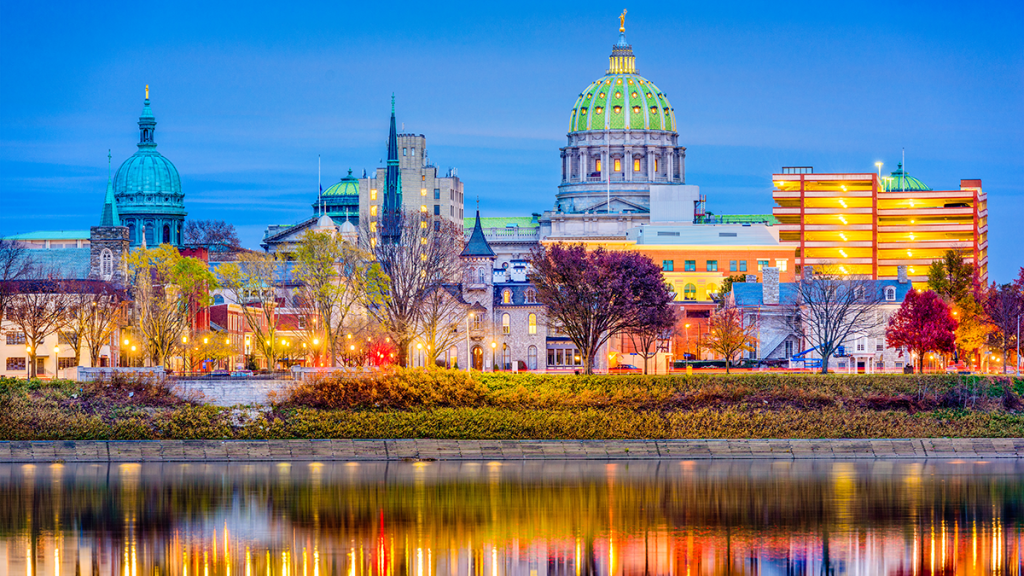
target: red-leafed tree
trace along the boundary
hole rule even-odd
[[[672,296],[662,276],[661,268],[648,257],[637,252],[625,251],[588,250],[581,244],[566,245],[559,243],[548,247],[540,246],[532,254],[533,273],[530,278],[536,288],[538,301],[546,306],[548,318],[560,326],[578,348],[583,358],[586,373],[593,373],[594,356],[600,347],[613,335],[645,329],[648,322],[660,316],[651,311],[669,307]]]
[[[950,307],[939,295],[932,291],[920,292],[911,289],[907,294],[899,310],[891,317],[885,333],[888,346],[894,348],[904,348],[918,355],[918,371],[923,370],[923,359],[926,352],[952,353],[955,348],[955,331],[957,324],[951,313]]]
[[[1017,333],[1019,320],[1024,314],[1024,268],[1021,268],[1020,275],[1014,283],[1000,285],[992,284],[982,295],[982,305],[987,316],[991,329],[988,335],[988,344],[990,349],[999,351],[1002,357],[1003,371],[1007,370],[1006,362],[1009,351],[1014,350],[1017,345]]]

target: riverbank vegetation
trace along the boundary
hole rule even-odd
[[[1024,379],[954,375],[823,375],[772,373],[733,375],[660,376],[496,374],[394,369],[363,378],[333,376],[298,385],[280,395],[271,406],[222,408],[203,404],[200,397],[181,398],[166,383],[122,378],[88,383],[0,378],[0,439],[337,438],[388,438],[407,437],[509,439],[720,438],[1011,437],[1024,437]]]

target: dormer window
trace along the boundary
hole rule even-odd
[[[526,290],[525,299],[526,303],[536,303],[536,292],[533,288]]]
[[[890,286],[885,288],[885,300],[889,302],[894,302],[896,299],[896,292],[895,288]]]
[[[502,293],[502,303],[505,304],[511,304],[512,302],[512,295],[511,291],[506,289]]]

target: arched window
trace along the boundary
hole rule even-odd
[[[530,313],[528,317],[528,333],[532,335],[537,333],[537,317],[535,313]]]
[[[685,300],[696,300],[696,287],[693,283],[688,283],[684,286],[683,295]]]
[[[472,368],[478,370],[483,370],[483,351],[481,346],[477,345],[472,348]]]
[[[148,248],[154,248],[155,239],[154,232],[154,226],[151,221],[147,221],[144,227],[144,234],[146,243]]]
[[[114,257],[111,250],[106,248],[101,252],[100,259],[100,274],[103,280],[109,281],[112,277],[114,272]]]
[[[525,299],[526,303],[536,303],[536,292],[533,288],[526,290]]]
[[[895,288],[890,286],[885,288],[885,297],[886,301],[895,301],[896,297],[896,292]]]
[[[511,334],[511,323],[510,316],[507,312],[502,315],[502,334]]]
[[[129,243],[137,243],[138,238],[136,236],[136,227],[134,221],[130,221],[127,225],[129,233]]]
[[[458,348],[454,345],[450,347],[448,357],[449,355],[449,360],[448,367],[454,369],[458,368]]]
[[[708,283],[705,288],[707,296],[709,300],[717,298],[718,294],[717,295],[718,290],[717,286],[712,283]]]
[[[482,267],[477,269],[478,277],[478,283],[482,284],[485,283],[484,276],[484,270]]]
[[[214,305],[219,305],[224,304],[224,297],[221,295],[215,295],[213,301]]]
[[[509,370],[511,369],[511,349],[507,344],[503,344],[502,361],[502,369]]]
[[[507,289],[502,291],[502,304],[512,304],[512,294],[510,290]]]
[[[167,244],[171,242],[171,229],[169,224],[165,224],[163,227],[163,235],[162,243]]]
[[[536,346],[531,345],[528,349],[528,361],[527,365],[529,370],[537,370],[537,355],[538,351]]]

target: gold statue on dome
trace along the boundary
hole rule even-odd
[[[619,17],[620,19],[620,33],[624,33],[624,24],[625,18],[627,11],[628,10],[624,9]]]
[[[149,100],[149,88],[148,83],[145,88],[145,99]]]

